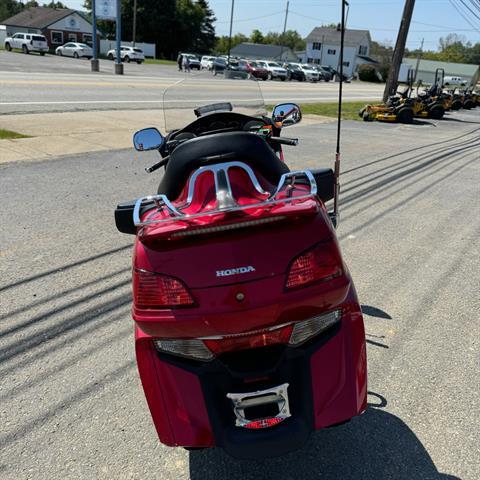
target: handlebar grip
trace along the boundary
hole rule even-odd
[[[155,171],[168,163],[169,157],[166,157],[159,162],[149,167],[146,167],[145,170],[147,173],[151,173]]]
[[[299,141],[298,138],[294,138],[274,137],[270,137],[269,140],[270,141],[274,143],[277,143],[285,145],[293,146],[297,146]]]

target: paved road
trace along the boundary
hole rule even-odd
[[[461,112],[449,121],[409,126],[345,122],[342,220],[338,233],[364,307],[368,344],[370,407],[365,415],[342,427],[317,432],[302,450],[279,459],[251,462],[233,460],[218,450],[191,452],[159,446],[135,369],[131,320],[129,316],[130,293],[129,278],[131,238],[117,234],[113,222],[113,205],[155,190],[159,177],[145,175],[143,168],[155,159],[149,151],[140,159],[131,151],[110,152],[29,164],[17,163],[0,167],[1,224],[0,281],[0,478],[5,479],[159,479],[166,480],[333,479],[476,480],[480,479],[478,341],[479,282],[480,112]],[[332,165],[335,125],[292,127],[291,134],[304,140],[290,155],[292,167]]]
[[[0,113],[25,113],[88,110],[139,109],[163,108],[163,93],[165,89],[186,76],[173,66],[125,64],[125,76],[112,75],[113,63],[108,61],[102,61],[101,73],[96,74],[90,73],[89,61],[49,56],[25,55],[0,51]],[[336,101],[338,94],[338,84],[321,82],[316,84],[293,82],[268,81],[259,83],[266,103],[274,103],[283,101],[312,102]],[[184,100],[205,102],[218,100],[218,91],[224,92],[225,100],[250,98],[251,94],[242,91],[241,84],[250,82],[230,81],[226,87],[222,76],[214,77],[211,73],[205,72],[186,74],[192,84],[184,94]],[[345,100],[368,100],[380,98],[383,86],[365,83],[345,84]],[[174,95],[166,104],[166,108],[177,107],[179,99],[178,95]]]

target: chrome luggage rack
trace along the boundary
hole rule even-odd
[[[317,193],[317,186],[313,174],[308,170],[300,170],[283,174],[275,191],[271,193],[263,189],[250,166],[242,162],[236,161],[201,167],[195,171],[190,180],[186,202],[181,206],[177,207],[163,194],[141,197],[136,201],[133,212],[134,226],[141,227],[173,220],[183,220],[187,221],[196,218],[227,212],[239,211],[254,208],[268,206],[313,198]],[[213,210],[192,214],[182,212],[190,206],[193,200],[196,179],[205,172],[211,172],[214,176],[216,195],[216,206]],[[238,205],[233,196],[228,174],[228,170],[233,167],[241,168],[247,173],[256,191],[263,195],[269,195],[266,200],[254,204]],[[143,221],[139,218],[143,202],[153,202],[159,211],[165,209],[169,212],[169,216],[165,218]],[[295,188],[295,182],[298,177],[308,179],[310,189],[308,193],[296,196],[292,195]],[[279,198],[280,193],[287,192],[287,197]]]

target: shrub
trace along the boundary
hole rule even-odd
[[[380,82],[380,79],[376,70],[374,66],[366,64],[362,65],[360,65],[358,69],[359,79],[363,81],[370,82]]]

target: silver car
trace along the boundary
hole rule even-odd
[[[80,57],[93,58],[93,52],[92,48],[87,45],[83,43],[70,42],[56,48],[56,54],[60,56],[67,56],[75,58],[82,58]]]

